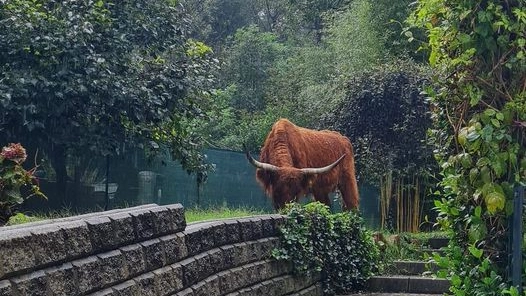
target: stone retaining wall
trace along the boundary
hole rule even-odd
[[[278,243],[277,230],[284,217],[279,215],[269,215],[186,224],[183,207],[179,204],[165,206],[149,205],[0,228],[0,296],[45,295],[204,295],[208,296],[221,295],[322,295],[318,277],[299,277],[291,275],[291,266],[271,259],[270,252]]]

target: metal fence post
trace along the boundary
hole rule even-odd
[[[522,251],[523,227],[522,216],[524,200],[524,186],[521,185],[516,187],[514,191],[513,218],[512,216],[512,254],[511,267],[512,285],[518,288],[520,296],[522,293]]]

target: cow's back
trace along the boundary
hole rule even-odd
[[[348,156],[352,153],[352,147],[350,141],[339,133],[332,131],[319,131],[298,127],[286,119],[279,119],[273,126],[271,131],[267,137],[261,152],[260,160],[278,166],[292,166],[297,168],[316,167],[322,167],[330,164],[336,160],[344,154]]]

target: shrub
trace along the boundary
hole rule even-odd
[[[284,210],[288,218],[280,229],[281,246],[273,251],[274,258],[291,262],[296,273],[303,274],[320,273],[325,293],[329,295],[359,290],[364,287],[366,281],[376,269],[379,253],[370,233],[364,228],[362,219],[357,212],[347,212],[332,214],[327,206],[317,202],[305,205],[291,204]]]
[[[28,198],[35,195],[45,197],[45,195],[41,192],[36,179],[33,174],[36,168],[29,170],[25,170],[21,164],[26,161],[27,156],[26,151],[21,144],[12,143],[7,146],[2,148],[0,155],[0,226],[5,224],[13,214],[13,208],[21,203]]]

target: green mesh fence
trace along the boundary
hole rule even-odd
[[[169,160],[169,157],[148,161],[141,152],[136,151],[108,159],[100,158],[93,158],[89,166],[79,169],[78,175],[82,176],[80,185],[67,184],[67,200],[57,200],[52,178],[44,174],[40,177],[42,190],[50,197],[47,201],[31,199],[24,205],[25,210],[45,211],[58,210],[65,208],[80,212],[150,203],[165,204],[181,203],[186,208],[198,206],[203,208],[224,206],[234,208],[243,207],[273,212],[270,200],[266,197],[262,189],[255,179],[255,168],[249,164],[243,153],[233,151],[210,149],[205,151],[208,162],[215,164],[215,170],[209,173],[207,181],[198,188],[195,175],[188,175],[178,162]],[[375,227],[379,224],[379,193],[376,188],[367,186],[360,186],[360,211],[368,226]],[[334,200],[332,208],[337,212],[340,208],[340,200]],[[106,178],[108,182],[108,194],[106,194]]]

